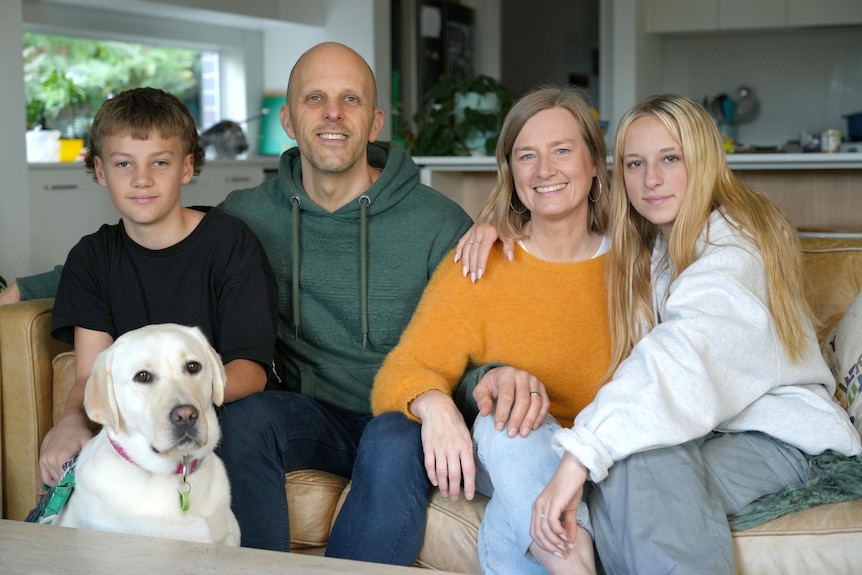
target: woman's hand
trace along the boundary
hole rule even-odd
[[[476,473],[472,438],[461,414],[451,397],[437,390],[433,390],[421,394],[410,403],[410,412],[422,421],[421,432],[426,473],[431,483],[439,488],[441,494],[454,502],[458,499],[463,479],[465,499],[472,500],[475,493],[475,479]]]
[[[583,488],[588,476],[588,470],[572,454],[566,453],[548,484],[533,504],[530,531],[530,535],[536,544],[549,553],[566,553],[574,546],[577,532],[577,510],[583,495]]]
[[[481,415],[487,415],[495,408],[495,427],[499,432],[508,427],[508,436],[515,437],[518,433],[526,438],[531,431],[536,429],[544,422],[550,407],[550,403],[545,386],[533,375],[525,371],[509,366],[492,368],[482,378],[474,389],[473,394]]]
[[[494,244],[499,237],[496,228],[490,223],[481,221],[474,224],[458,242],[455,252],[454,262],[463,261],[462,273],[465,277],[469,274],[472,283],[481,278],[487,264],[488,256]],[[514,240],[510,238],[502,238],[504,252],[510,261],[514,258]]]

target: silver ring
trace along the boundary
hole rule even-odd
[[[476,241],[474,240],[469,240],[469,244],[471,244],[471,245],[476,243]]]
[[[540,393],[536,391],[531,391],[530,394],[532,396],[540,396]]]
[[[543,519],[547,519],[547,516],[544,514],[540,514],[540,518]]]

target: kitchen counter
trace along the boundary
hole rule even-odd
[[[823,230],[862,231],[862,174],[862,152],[842,152],[838,153],[736,153],[727,155],[728,164],[738,177],[773,199],[791,223],[798,228]],[[495,157],[487,156],[464,157],[413,157],[419,168],[422,182],[440,191],[459,203],[475,219],[481,211],[496,179]]]
[[[204,170],[209,166],[214,166],[237,167],[250,166],[259,167],[265,170],[277,170],[279,161],[279,156],[254,156],[243,159],[214,159],[205,161]],[[85,169],[83,157],[73,162],[32,162],[28,164],[28,168],[36,168],[54,170],[73,168]]]
[[[727,155],[728,163],[733,170],[779,170],[862,169],[862,153],[857,152],[853,153],[736,153]],[[436,171],[447,172],[496,172],[495,158],[491,156],[418,156],[413,159],[421,169],[423,183],[430,183],[431,173]],[[608,156],[608,167],[612,168],[612,157]]]

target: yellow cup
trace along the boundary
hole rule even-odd
[[[60,139],[60,162],[73,162],[78,159],[84,144],[84,140],[79,138],[77,139]]]

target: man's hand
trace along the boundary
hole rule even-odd
[[[411,413],[422,421],[421,431],[426,472],[431,483],[439,488],[442,495],[456,502],[460,493],[460,486],[463,479],[465,497],[471,501],[475,494],[475,465],[472,438],[462,416],[451,397],[437,390],[424,392],[410,403]]]
[[[487,415],[495,408],[495,426],[498,431],[506,429],[509,436],[514,437],[519,434],[526,438],[531,431],[536,429],[544,422],[550,407],[550,403],[545,386],[533,375],[525,371],[509,366],[492,368],[482,378],[473,391],[473,396],[476,401],[481,415]]]
[[[20,290],[16,282],[11,283],[0,293],[0,305],[5,305],[22,302]]]

